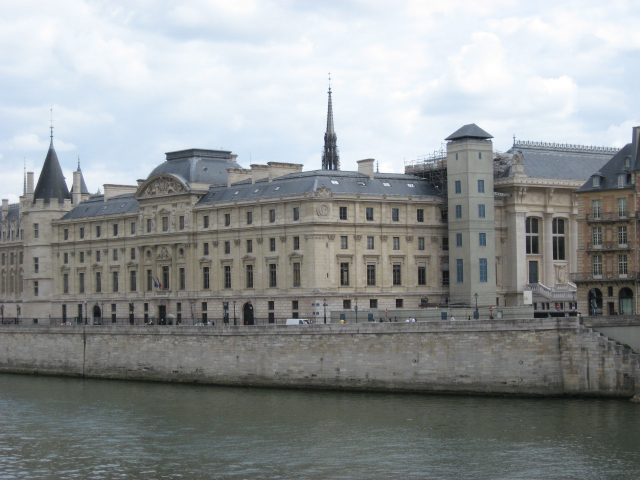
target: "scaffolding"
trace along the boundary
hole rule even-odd
[[[405,161],[405,173],[418,176],[429,181],[432,186],[441,193],[443,199],[441,217],[443,222],[447,222],[448,216],[447,185],[447,156],[445,148],[441,148],[428,155],[419,156],[415,159]]]

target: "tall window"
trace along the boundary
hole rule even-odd
[[[113,236],[118,236],[118,224],[113,224]]]
[[[69,292],[69,275],[65,273],[64,275],[63,273],[63,293],[68,294]]]
[[[300,248],[300,237],[298,236],[294,236],[293,239],[293,249],[295,250],[299,250]]]
[[[209,228],[209,217],[210,216],[206,215],[204,216],[203,217],[203,227],[205,228]]]
[[[366,220],[369,221],[373,221],[374,219],[373,207],[366,207]]]
[[[479,178],[478,183],[478,193],[485,193],[484,182],[484,180],[480,180]]]
[[[370,250],[374,249],[374,237],[372,236],[368,236],[367,239],[367,249],[371,249]]]
[[[593,273],[594,276],[601,276],[602,274],[602,255],[593,255],[592,259]]]
[[[479,246],[486,246],[486,233],[479,233]]]
[[[134,247],[130,249],[130,260],[135,260],[136,258],[136,248]]]
[[[147,291],[152,291],[153,285],[153,280],[152,269],[151,271],[150,269],[146,271],[147,275]]]
[[[300,214],[299,207],[293,207],[293,219],[294,221],[298,221],[300,217]]]
[[[207,290],[208,289],[210,288],[210,274],[209,267],[203,267],[203,289]]]
[[[230,241],[225,241],[224,244],[224,253],[226,254],[230,254]]]
[[[340,207],[339,208],[339,219],[342,220],[346,220],[348,219],[347,214],[347,208],[346,206],[342,206]]]
[[[99,225],[97,226],[96,227],[96,237],[101,237],[101,226]]]
[[[147,233],[150,233],[152,230],[153,223],[152,219],[147,219],[147,223],[146,221],[147,227]]]
[[[347,262],[344,262],[340,263],[340,285],[343,286],[348,286],[349,284],[349,263]]]
[[[163,266],[162,269],[162,277],[163,275],[162,282],[162,286],[164,290],[169,290],[170,288],[170,273],[169,266]]]
[[[34,273],[39,273],[39,259],[38,257],[34,257]]]
[[[272,287],[277,287],[277,265],[275,264],[269,264],[269,286]]]
[[[531,217],[527,217],[525,225],[526,239],[526,254],[539,254],[539,219]]]
[[[592,242],[594,246],[597,246],[602,245],[602,227],[598,226],[599,227],[593,227],[592,230]]]
[[[482,282],[487,282],[487,259],[485,258],[480,258],[479,261],[479,281]]]
[[[113,249],[113,261],[117,261],[118,259],[118,249]]]
[[[178,272],[179,274],[179,290],[185,290],[186,288],[186,279],[185,268],[179,268]]]
[[[457,259],[456,261],[457,275],[457,282],[461,283],[465,280],[462,279],[464,278],[463,273],[463,260],[461,259]]]
[[[367,285],[372,286],[376,285],[376,268],[375,264],[367,264]]]
[[[400,250],[400,238],[398,237],[393,237],[393,250]]]
[[[625,175],[623,174],[619,174],[618,177],[618,188],[624,188],[625,184]]]
[[[396,286],[402,285],[401,278],[401,265],[399,264],[393,264],[392,269],[392,275],[393,285]]]
[[[179,216],[179,228],[180,230],[184,230],[185,226],[185,217],[183,216]]]
[[[598,176],[594,176],[592,180],[592,186],[595,188],[600,187],[600,177]]]
[[[553,260],[565,260],[565,221],[562,219],[554,218],[552,222]]]
[[[348,249],[348,236],[341,236],[340,239],[341,249]]]
[[[224,225],[226,226],[230,226],[231,224],[231,216],[229,213],[225,213],[224,216]]]
[[[80,239],[84,239],[85,234],[85,230],[84,227],[80,227],[80,233],[79,231]]]
[[[68,264],[69,255],[68,252],[65,252],[63,256],[64,262],[64,264]]]
[[[209,244],[205,242],[204,244],[203,242],[203,255],[207,256],[208,254],[209,256]]]
[[[270,247],[270,251],[276,251],[276,240],[275,238],[271,238],[269,239]]]
[[[136,272],[135,270],[131,270],[130,273],[130,291],[135,292],[137,288],[136,281]]]
[[[247,224],[252,224],[253,220],[253,218],[252,211],[249,211],[246,213],[247,217]]]
[[[34,284],[34,295],[35,297],[39,296],[39,283],[38,281],[34,281],[33,286]]]
[[[618,201],[618,214],[619,218],[626,218],[627,216],[627,199],[625,198],[619,198]]]
[[[33,224],[34,232],[34,238],[39,238],[39,224],[35,223]]]
[[[251,264],[247,264],[245,268],[246,278],[246,288],[253,288],[254,282],[253,265]]]
[[[130,234],[133,235],[136,233],[136,222],[131,222],[130,225]]]
[[[113,272],[112,273],[112,292],[116,293],[119,289],[118,273],[119,272],[115,271]]]
[[[426,263],[418,263],[418,285],[422,286],[426,285]]]
[[[224,288],[226,289],[230,289],[231,287],[231,266],[226,265],[228,266],[224,266]]]
[[[78,287],[79,293],[85,293],[85,274],[84,272],[80,272],[79,275],[79,289]]]
[[[461,181],[457,180],[455,182],[455,193],[457,194],[461,194]]]
[[[425,238],[423,237],[418,237],[418,250],[425,250]]]
[[[462,247],[462,234],[460,233],[456,233],[456,246],[458,247]]]
[[[397,208],[392,208],[392,221],[397,222],[399,221],[399,209]]]
[[[601,200],[597,199],[598,200],[592,200],[592,214],[594,219],[599,219],[601,216]]]
[[[424,222],[424,209],[417,209],[417,222],[421,222],[420,223]]]
[[[64,229],[64,234],[63,232],[64,240],[68,240],[69,236],[69,231],[68,229]],[[12,234],[13,236],[13,231]],[[117,230],[115,231],[117,232]],[[115,234],[117,235],[117,233]]]
[[[618,257],[618,265],[619,275],[627,275],[628,271],[628,263],[627,254],[619,254]]]
[[[95,275],[95,289],[96,293],[101,293],[101,272],[96,272]]]
[[[164,216],[166,217],[162,217],[162,230],[164,231],[168,231],[169,229],[169,221],[168,217]]]
[[[274,209],[270,209],[269,212],[269,222],[274,223],[276,219],[276,210]]]
[[[462,218],[462,206],[460,205],[456,205],[455,208],[455,218]]]
[[[478,214],[479,218],[485,218],[485,205],[483,204],[479,204],[478,207]]]
[[[300,268],[301,266],[299,262],[294,262],[293,265],[293,287],[300,287],[301,285],[301,270]]]
[[[628,243],[627,232],[627,227],[625,226],[619,226],[618,229],[618,243],[621,245],[625,245]]]
[[[448,237],[442,237],[442,247],[443,251],[448,251],[449,249],[449,241]]]
[[[247,253],[252,253],[252,239],[247,239],[246,242],[246,249]]]

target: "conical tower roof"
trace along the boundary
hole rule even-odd
[[[78,166],[77,171],[80,172],[81,176],[81,194],[90,194],[87,187],[83,176],[82,173],[80,165],[80,161],[78,158]],[[73,194],[73,184],[72,187],[69,194]]]
[[[53,140],[51,137],[51,142],[37,185],[34,192],[34,200],[39,199],[43,199],[45,203],[50,203],[52,199],[56,199],[61,204],[65,199],[69,199],[70,195],[57,155],[53,146]]]

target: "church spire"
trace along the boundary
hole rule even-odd
[[[327,127],[324,139],[324,148],[322,158],[322,169],[327,170],[339,170],[340,165],[336,134],[334,130],[334,126],[332,104],[332,94],[330,82],[330,76],[329,79],[328,102]]]
[[[53,125],[51,119],[51,140],[50,145],[38,182],[34,191],[34,201],[37,199],[43,199],[45,203],[49,203],[53,200],[57,200],[59,203],[63,203],[65,199],[71,198],[53,143]]]

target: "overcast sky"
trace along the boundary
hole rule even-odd
[[[89,190],[93,193],[105,183],[133,184],[164,161],[164,152],[188,148],[220,148],[236,152],[241,166],[272,161],[303,163],[305,170],[319,169],[326,121],[328,72],[332,78],[335,125],[343,170],[355,170],[357,159],[376,158],[382,171],[402,172],[404,161],[439,150],[444,138],[463,125],[474,122],[494,136],[494,148],[505,151],[517,139],[620,147],[631,140],[631,127],[640,124],[638,79],[640,75],[640,1],[630,1],[400,0],[192,0],[187,2],[153,0],[102,1],[98,0],[30,1],[0,0],[0,195],[16,203],[23,187],[23,160],[37,178],[48,149],[50,112],[53,107],[54,143],[69,185],[79,156]]]

